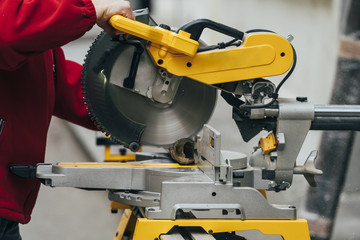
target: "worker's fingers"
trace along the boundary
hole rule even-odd
[[[124,8],[123,9],[123,10],[119,12],[119,15],[123,16],[132,20],[135,20],[135,16],[133,11],[132,11],[130,3],[129,2],[129,6]]]
[[[135,20],[135,15],[133,11],[131,10],[127,15],[126,17],[132,20]]]
[[[113,37],[116,37],[124,33],[113,28],[108,22],[111,17],[115,15],[121,15],[125,17],[130,19],[135,20],[135,16],[131,8],[131,4],[127,1],[111,0],[93,0],[93,3],[95,7],[97,16],[97,24],[102,28],[110,35]]]

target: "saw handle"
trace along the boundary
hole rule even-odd
[[[191,34],[191,39],[197,41],[199,40],[202,33],[205,28],[208,28],[234,38],[242,40],[244,36],[244,33],[234,28],[230,27],[226,25],[215,22],[208,19],[197,19],[186,24],[179,29],[178,32],[181,30],[187,32]]]
[[[164,51],[170,50],[187,55],[192,57],[196,54],[199,44],[198,42],[190,38],[190,34],[183,31],[176,33],[160,27],[153,27],[143,23],[129,19],[119,15],[115,15],[110,18],[109,23],[116,29],[121,31],[135,36],[149,41],[156,44],[160,45]]]

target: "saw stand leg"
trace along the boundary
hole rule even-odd
[[[137,218],[136,217],[133,213],[131,209],[124,209],[120,222],[117,228],[116,233],[113,239],[114,240],[128,240],[132,239],[134,230],[135,228]]]
[[[183,231],[187,231],[194,240],[217,240],[230,239],[226,237],[222,238],[218,233],[229,233],[239,231],[258,230],[265,235],[276,235],[280,236],[285,240],[310,240],[310,238],[307,221],[302,219],[292,220],[251,220],[229,219],[188,219],[166,220],[158,220],[143,218],[136,218],[131,209],[125,209],[120,223],[115,236],[113,240],[147,240],[173,240],[188,239],[182,237]]]

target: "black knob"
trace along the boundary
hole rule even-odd
[[[171,27],[165,24],[160,24],[159,27],[160,27],[167,30],[171,30]]]
[[[296,97],[296,100],[300,102],[307,102],[308,98],[307,100],[307,97]]]
[[[134,152],[135,152],[139,150],[140,146],[137,142],[132,142],[131,144],[130,142],[129,149]]]
[[[124,156],[125,154],[126,156],[127,152],[126,148],[120,148],[119,151],[120,155]]]

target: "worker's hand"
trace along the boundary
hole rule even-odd
[[[122,32],[113,28],[109,23],[109,19],[114,15],[121,15],[130,19],[135,20],[135,17],[133,11],[132,11],[130,2],[121,0],[92,0],[93,3],[96,11],[97,21],[96,20],[97,25],[104,29],[105,31],[113,37],[119,36]]]

